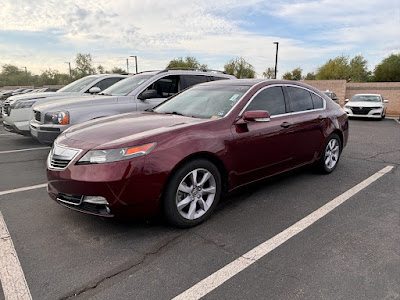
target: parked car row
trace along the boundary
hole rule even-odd
[[[281,80],[238,79],[223,73],[204,70],[172,70],[142,72],[128,77],[120,75],[96,75],[83,78],[46,97],[40,93],[35,96],[13,96],[8,99],[3,109],[4,117],[3,124],[7,130],[33,136],[43,143],[53,144],[47,160],[48,193],[58,204],[80,212],[106,217],[152,216],[161,212],[171,224],[180,227],[192,227],[209,218],[222,195],[248,183],[307,164],[315,164],[323,173],[330,173],[335,169],[348,138],[348,118],[344,110],[323,93],[304,83]]]

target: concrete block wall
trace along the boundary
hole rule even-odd
[[[344,105],[346,97],[346,80],[305,80],[303,82],[312,86],[316,88],[321,91],[324,91],[329,90],[335,93],[338,97],[341,105]]]

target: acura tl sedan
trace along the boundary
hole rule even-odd
[[[160,211],[170,223],[179,227],[190,227],[199,224],[211,215],[222,195],[246,184],[307,164],[314,164],[324,173],[330,173],[337,167],[340,155],[348,140],[348,118],[345,112],[328,97],[313,87],[299,82],[270,80],[243,79],[211,82],[197,85],[178,94],[153,109],[143,112],[128,113],[90,121],[70,127],[56,139],[47,161],[48,190],[50,197],[63,206],[81,212],[106,217],[125,217],[157,215]]]

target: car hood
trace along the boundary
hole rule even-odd
[[[137,141],[142,141],[147,138],[156,137],[157,135],[175,130],[181,128],[204,122],[210,121],[210,119],[201,119],[182,116],[151,113],[149,112],[136,112],[107,117],[90,121],[73,126],[66,130],[60,138],[60,142],[65,138],[77,141],[86,142],[100,146],[104,149],[110,148],[130,146]]]
[[[33,109],[40,111],[51,111],[64,109],[68,109],[76,107],[89,106],[95,105],[110,104],[116,103],[118,101],[118,97],[110,96],[105,96],[89,95],[85,96],[61,99],[57,101],[51,101],[47,103],[36,105]]]
[[[8,98],[10,101],[17,100],[28,100],[41,98],[58,97],[65,97],[73,95],[75,95],[78,93],[70,92],[43,92],[41,93],[31,93],[19,95],[12,96]]]
[[[349,102],[345,105],[348,107],[374,107],[383,106],[383,103],[379,102],[361,101],[355,101],[353,102]]]

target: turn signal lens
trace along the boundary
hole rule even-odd
[[[151,152],[152,148],[156,145],[155,141],[154,143],[151,143],[143,145],[130,148],[127,149],[125,155],[142,154],[142,155],[147,154],[150,150]]]

